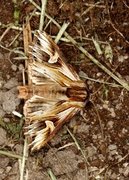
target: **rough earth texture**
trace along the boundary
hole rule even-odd
[[[65,127],[62,128],[49,145],[45,147],[38,152],[30,153],[26,163],[26,168],[25,172],[28,180],[49,180],[51,171],[58,180],[84,180],[88,179],[111,180],[129,180],[129,92],[122,87],[118,86],[113,87],[109,84],[103,84],[102,82],[108,82],[118,85],[112,78],[105,73],[79,51],[72,43],[60,41],[59,46],[67,60],[77,71],[87,84],[90,97],[89,101],[84,110],[82,117],[80,114],[73,118],[67,125],[80,146],[81,150],[79,150]],[[66,31],[81,45],[104,65],[120,78],[122,78],[129,82],[129,0],[86,0],[48,0],[47,5],[46,12],[52,17],[61,25],[67,21],[71,22]],[[11,28],[10,23],[16,26],[22,26],[27,16],[30,17],[35,8],[29,1],[18,1],[16,2],[8,0],[0,0],[0,127],[0,150],[14,154],[22,155],[22,151],[24,138],[22,128],[24,121],[13,114],[13,110],[22,113],[23,102],[18,99],[17,85],[22,85],[22,69],[24,68],[23,52],[23,34],[18,30]],[[19,179],[20,174],[19,169],[20,164],[17,158],[13,158],[8,156],[0,155],[0,179],[5,180],[12,180]],[[48,24],[49,19],[45,18],[45,31],[51,35],[56,36],[58,32],[58,28],[52,23]],[[39,28],[39,15],[31,16],[30,24],[33,31]],[[103,54],[98,54],[93,42],[93,38],[98,41]],[[20,13],[19,17],[16,16],[16,10]],[[39,0],[34,1],[41,6]],[[87,79],[87,77],[92,78],[92,80]],[[96,80],[101,82],[96,82]]]

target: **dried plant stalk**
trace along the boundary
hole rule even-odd
[[[30,46],[32,58],[32,61],[28,62],[28,79],[33,83],[26,86],[22,86],[18,87],[19,91],[19,97],[25,99],[24,112],[25,118],[26,130],[25,135],[27,135],[31,141],[30,144],[32,151],[37,150],[44,146],[55,134],[64,123],[68,121],[78,112],[83,108],[84,108],[87,97],[86,84],[80,79],[78,75],[73,69],[70,65],[66,64],[65,60],[57,45],[54,42],[45,32],[41,33],[40,31],[37,31],[34,36],[34,41]]]

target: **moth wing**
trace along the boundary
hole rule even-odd
[[[32,151],[35,150],[37,150],[44,146],[55,134],[65,122],[69,121],[80,109],[81,105],[82,106],[84,105],[80,102],[71,102],[63,101],[65,102],[60,101],[53,105],[52,103],[49,107],[47,104],[47,108],[46,111],[42,112],[30,112],[26,114],[26,120],[28,120],[28,125],[26,128],[27,131],[26,134],[27,135],[32,138],[30,145],[31,147],[32,145]],[[27,107],[31,106],[31,103],[33,102],[29,102],[30,104],[30,106],[27,102]]]
[[[85,85],[80,79],[78,75],[72,68],[70,65],[66,64],[65,60],[61,52],[58,47],[54,42],[45,32],[42,33],[39,31],[38,30],[36,34],[35,32],[34,40],[33,44],[30,46],[32,50],[31,51],[32,54],[34,58],[34,63],[32,63],[32,70],[38,72],[39,72],[46,77],[49,78],[55,82],[56,82],[62,85],[62,86],[66,86],[68,87],[75,83],[76,86],[76,82],[80,86],[84,87]]]
[[[45,111],[51,108],[49,107],[52,107],[56,102],[57,104],[57,100],[49,101],[39,96],[35,95],[33,96],[25,102],[24,109],[24,114],[27,119],[29,119],[34,116],[38,116],[43,114],[45,112],[47,112]]]
[[[30,79],[32,83],[33,84],[37,85],[50,84],[48,83],[53,84],[56,83],[52,81],[46,74],[41,72],[38,68],[34,68],[34,66],[35,62],[31,62],[33,63],[29,63],[28,66],[28,79]],[[42,65],[42,63],[38,63],[39,67],[43,66]]]

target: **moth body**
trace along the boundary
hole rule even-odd
[[[44,32],[37,31],[34,37],[34,40],[31,46],[31,54],[33,58],[28,61],[28,80],[29,84],[25,86],[18,86],[19,92],[19,98],[25,99],[24,111],[25,119],[25,128],[26,130],[25,135],[29,137],[30,141],[30,145],[32,150],[37,150],[44,146],[57,132],[64,123],[68,121],[77,113],[85,107],[85,103],[87,98],[86,84],[82,81],[78,75],[71,66],[67,64],[63,56],[58,47],[48,35]]]

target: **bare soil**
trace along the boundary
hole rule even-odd
[[[47,180],[52,179],[49,172],[53,173],[57,180],[92,180],[96,179],[103,180],[129,180],[129,92],[123,88],[119,86],[114,87],[109,84],[96,82],[95,80],[111,83],[118,85],[115,81],[80,52],[72,43],[60,41],[59,46],[67,60],[77,71],[87,84],[89,95],[89,100],[83,112],[83,115],[79,114],[63,127],[50,143],[38,152],[32,153],[30,151],[26,164],[25,174],[28,180]],[[62,0],[48,0],[47,5],[46,12],[61,25],[67,21],[71,22],[66,31],[81,45],[96,58],[106,67],[119,77],[124,79],[129,83],[129,0],[123,0],[119,1],[115,0]],[[22,155],[24,141],[24,137],[22,128],[24,123],[23,119],[18,118],[12,113],[14,110],[22,113],[23,102],[18,99],[17,85],[22,85],[22,70],[24,66],[24,59],[14,59],[17,57],[22,57],[23,47],[23,38],[22,31],[14,29],[10,24],[21,27],[27,17],[30,17],[35,8],[29,1],[20,1],[16,2],[8,0],[0,0],[0,150],[14,154]],[[0,155],[0,180],[10,180],[19,179],[19,162],[17,158]],[[45,30],[49,35],[56,36],[59,30],[53,23],[49,23]],[[31,16],[30,24],[33,31],[39,28],[39,15]],[[103,53],[99,55],[94,45],[92,38],[97,39],[101,48]],[[81,148],[81,152],[77,147],[67,130],[66,126],[69,128]],[[105,49],[108,44],[111,48],[109,58],[104,53]],[[35,0],[36,3],[41,6],[40,1]],[[45,27],[49,20],[45,18]],[[19,17],[16,12],[20,13]],[[85,77],[94,79],[90,80]],[[88,161],[85,160],[84,155]]]

